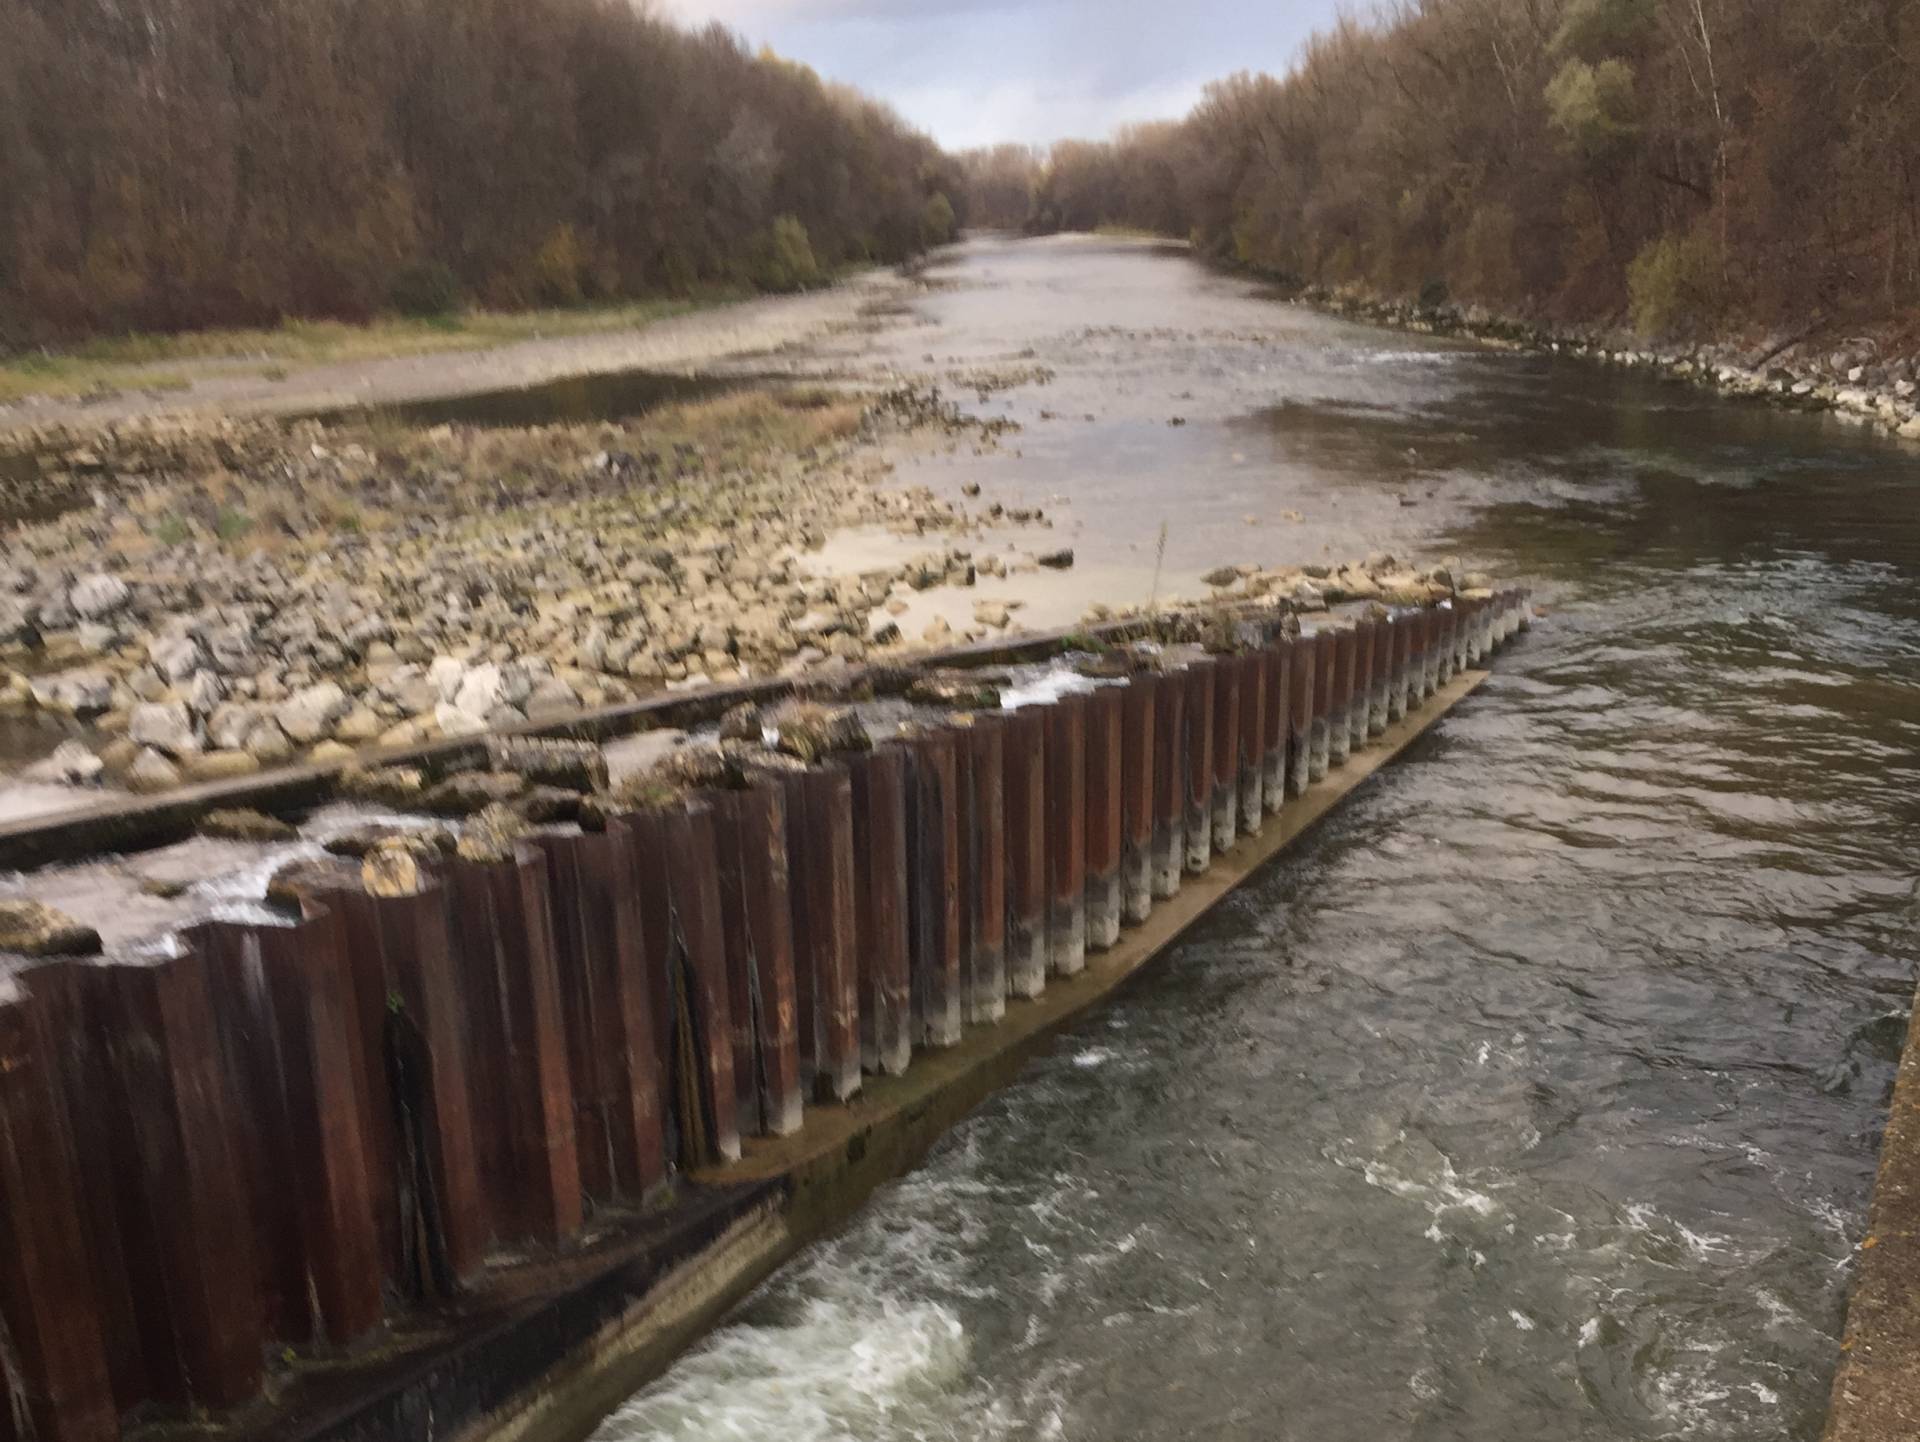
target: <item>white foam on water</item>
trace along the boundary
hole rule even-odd
[[[1117,1058],[1119,1053],[1106,1047],[1094,1046],[1076,1053],[1071,1059],[1072,1065],[1078,1068],[1086,1069],[1097,1068]]]
[[[1049,1358],[1016,1383],[980,1373],[963,1317],[977,1301],[991,1310],[1001,1294],[985,1281],[984,1250],[998,1241],[989,1210],[1005,1188],[983,1170],[976,1128],[962,1127],[925,1170],[883,1189],[847,1233],[804,1252],[655,1383],[634,1396],[602,1425],[593,1442],[831,1442],[923,1439],[962,1442],[1064,1436],[1073,1361]],[[1087,1227],[1071,1199],[1088,1195],[1083,1183],[1062,1174],[1049,1179],[1031,1206],[1040,1235],[1066,1244],[1059,1251],[1020,1228],[1036,1263],[1024,1273],[1019,1302],[1027,1316],[1019,1350],[1044,1355],[1052,1302],[1075,1286],[1075,1275],[1124,1255],[1140,1242],[1141,1228],[1106,1246],[1102,1257],[1080,1240]]]
[[[993,1439],[1007,1434],[1011,1420],[1004,1402],[970,1380],[971,1345],[955,1308],[936,1297],[956,1264],[950,1241],[924,1217],[905,1216],[891,1206],[860,1224],[848,1238],[810,1251],[789,1273],[777,1278],[655,1384],[638,1394],[601,1425],[596,1442],[715,1442],[719,1440],[809,1442],[945,1435]],[[911,1282],[915,1269],[926,1272],[924,1287]],[[966,1419],[964,1432],[951,1429],[954,1418]]]
[[[1060,667],[1046,671],[1034,679],[1004,689],[1001,694],[1002,710],[1016,710],[1028,706],[1049,704],[1067,695],[1091,693],[1100,683],[1069,669]]]

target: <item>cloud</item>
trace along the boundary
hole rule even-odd
[[[1205,81],[1245,68],[1284,70],[1311,29],[1333,19],[1337,0],[1270,0],[1254,7],[1241,0],[1187,0],[1176,6],[1161,0],[663,0],[668,13],[695,24],[716,19],[836,80],[847,82],[891,104],[910,121],[952,148],[1005,140],[1041,143],[1068,137],[1102,137],[1128,122],[1175,117],[1192,107]]]

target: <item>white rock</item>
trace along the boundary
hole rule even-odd
[[[196,754],[202,748],[192,715],[183,701],[145,702],[134,707],[129,720],[128,737],[137,744],[175,758]]]
[[[148,644],[149,660],[154,670],[170,685],[177,685],[185,681],[204,664],[204,654],[197,641],[188,636],[157,637]]]
[[[180,772],[163,756],[151,748],[140,752],[125,776],[128,787],[135,792],[154,792],[168,790],[178,786],[181,781]]]
[[[501,666],[488,663],[468,669],[455,694],[451,699],[456,708],[472,716],[483,717],[505,699]]]
[[[30,679],[30,688],[36,703],[43,708],[85,719],[108,710],[112,703],[114,688],[112,677],[103,672],[83,669],[48,674]]]
[[[72,740],[61,743],[50,756],[28,768],[22,774],[24,780],[46,784],[89,785],[98,783],[104,771],[104,762],[82,743]]]
[[[350,709],[351,703],[342,688],[333,682],[321,682],[298,691],[277,707],[274,714],[279,726],[292,741],[299,745],[310,745],[326,737],[336,721]]]
[[[434,718],[442,735],[450,738],[481,734],[489,728],[484,716],[475,715],[454,704],[442,702],[435,708]]]
[[[467,669],[465,663],[451,656],[436,656],[432,662],[427,673],[441,701],[450,703],[454,701],[466,677]]]
[[[93,573],[79,579],[68,592],[68,603],[77,614],[90,620],[99,620],[126,606],[131,596],[129,587],[118,578],[104,573]]]

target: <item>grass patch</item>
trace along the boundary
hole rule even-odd
[[[472,311],[424,318],[384,317],[366,324],[291,319],[276,327],[103,337],[59,351],[37,350],[0,358],[0,405],[37,395],[74,396],[105,390],[185,389],[193,379],[176,368],[182,363],[251,362],[257,373],[276,381],[302,366],[482,349],[533,339],[599,334],[642,327],[676,316],[745,298],[748,290],[720,286],[686,297],[518,312]]]

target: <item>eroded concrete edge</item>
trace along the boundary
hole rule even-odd
[[[1839,1368],[1833,1386],[1824,1442],[1909,1442],[1920,1437],[1920,1028],[1910,1024],[1891,1103],[1856,1281],[1849,1300]]]

